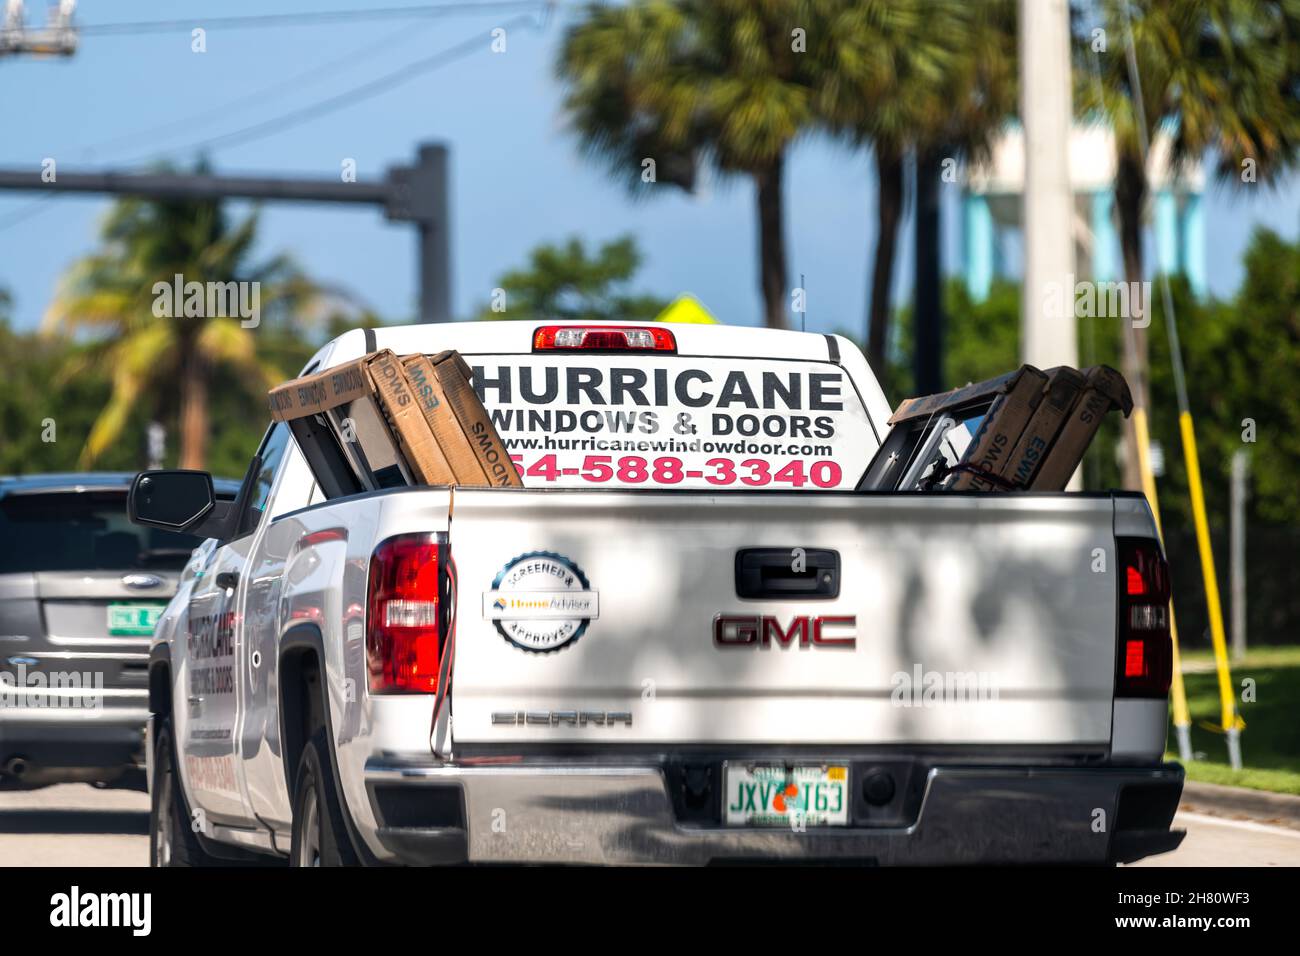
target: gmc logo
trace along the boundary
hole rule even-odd
[[[714,617],[713,634],[714,645],[720,647],[753,646],[770,647],[774,642],[783,648],[796,643],[800,646],[856,647],[856,616],[797,616],[783,629],[778,619],[772,616],[733,615],[719,614]],[[838,628],[840,636],[832,635]]]

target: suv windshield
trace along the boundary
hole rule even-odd
[[[0,573],[56,571],[158,569],[180,570],[201,540],[193,536],[136,526],[127,519],[125,491],[104,490],[94,491],[17,494],[0,498]]]

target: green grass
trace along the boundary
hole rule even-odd
[[[1249,650],[1243,662],[1229,660],[1234,676],[1238,668],[1279,667],[1300,667],[1300,645],[1280,645]],[[1198,649],[1192,650],[1182,649],[1182,659],[1184,664],[1211,665],[1215,662],[1212,649]]]
[[[1277,646],[1249,652],[1243,661],[1232,664],[1231,671],[1240,714],[1247,724],[1241,735],[1244,770],[1233,772],[1228,765],[1225,736],[1205,728],[1203,723],[1220,723],[1217,672],[1184,673],[1192,724],[1191,732],[1192,750],[1205,756],[1185,765],[1189,780],[1300,795],[1300,723],[1295,712],[1300,705],[1300,646]],[[1247,678],[1255,680],[1254,702],[1241,701],[1242,681]],[[1199,664],[1213,659],[1211,653],[1199,651],[1184,654],[1184,662]],[[1177,743],[1171,723],[1168,743],[1169,759],[1177,759]]]

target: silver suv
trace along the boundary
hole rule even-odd
[[[131,524],[125,506],[131,475],[104,473],[0,477],[0,783],[6,786],[31,786],[70,781],[142,786],[143,775],[132,771],[144,767],[143,730],[147,716],[148,650],[156,619],[176,590],[178,573],[202,539]],[[238,485],[222,482],[220,490],[232,496]]]

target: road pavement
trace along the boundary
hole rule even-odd
[[[149,798],[147,794],[126,790],[100,790],[86,784],[63,784],[30,791],[0,791],[0,866],[146,866],[148,861],[148,834]]]
[[[148,795],[132,791],[98,790],[83,784],[65,784],[34,791],[0,791],[0,866],[146,866],[148,853]],[[1244,866],[1300,866],[1300,831],[1252,822],[1183,811],[1179,813],[1174,826],[1188,830],[1187,837],[1176,851],[1140,861],[1137,866],[1239,865]]]
[[[1300,866],[1300,831],[1244,820],[1222,818],[1195,812],[1181,811],[1175,817],[1174,828],[1187,830],[1187,835],[1179,848],[1173,852],[1146,858],[1132,865],[1147,867],[1235,866]]]

